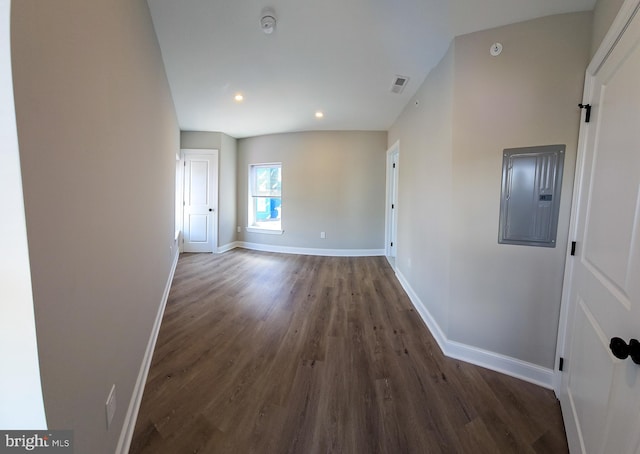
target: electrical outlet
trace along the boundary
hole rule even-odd
[[[241,233],[241,227],[239,226],[237,226],[237,233]]]
[[[110,426],[116,411],[116,394],[115,383],[111,389],[106,401],[106,410],[107,426],[108,430]]]
[[[322,239],[326,239],[326,232],[320,232],[320,238]]]

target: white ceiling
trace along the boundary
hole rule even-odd
[[[458,35],[547,15],[592,9],[596,0],[264,0],[148,0],[165,65],[181,129],[188,131],[221,131],[237,138],[274,133],[307,130],[387,130],[394,121],[430,71],[445,53],[452,38]],[[262,32],[259,22],[264,7],[273,7],[277,17],[276,29],[270,36]],[[389,92],[395,75],[407,76],[411,79],[401,95]],[[246,98],[241,104],[233,100],[238,91]],[[318,109],[326,116],[320,121],[313,116]]]

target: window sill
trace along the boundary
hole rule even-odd
[[[268,229],[256,227],[246,227],[246,231],[252,233],[268,234],[275,235],[281,235],[285,232],[282,230]]]

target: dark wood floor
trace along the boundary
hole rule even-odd
[[[333,453],[358,454],[381,453],[568,453],[559,405],[551,391],[484,369],[444,357],[383,257],[343,258],[286,255],[236,250],[222,254],[185,254],[181,256],[161,328],[132,443],[131,453],[266,453]]]

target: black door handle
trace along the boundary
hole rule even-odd
[[[633,362],[640,365],[640,342],[636,339],[631,339],[628,344],[622,339],[618,337],[613,337],[610,342],[610,348],[614,356],[618,358],[623,360],[630,356]]]
[[[209,208],[209,212],[212,212],[214,210],[211,208]]]

